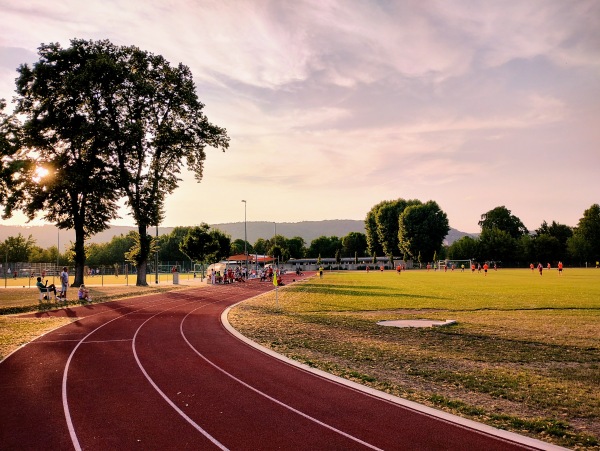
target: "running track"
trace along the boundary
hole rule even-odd
[[[37,315],[76,316],[79,320],[45,335],[17,351],[0,363],[0,450],[187,450],[271,450],[406,450],[498,450],[557,449],[541,442],[500,431],[485,427],[475,430],[470,422],[453,423],[450,415],[432,416],[427,408],[424,413],[396,402],[302,369],[258,350],[237,338],[221,323],[221,315],[226,308],[242,300],[273,289],[270,283],[250,283],[192,289],[46,313]]]

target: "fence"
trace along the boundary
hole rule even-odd
[[[57,284],[59,276],[64,265],[53,263],[5,262],[0,263],[0,278],[4,279],[4,286],[9,285],[8,280],[11,286],[35,286],[37,276],[48,278],[49,283]],[[119,264],[109,265],[93,265],[84,267],[84,277],[86,284],[105,285],[104,277],[123,278],[116,283],[135,284],[137,275],[136,267],[130,263],[124,262]],[[173,280],[173,268],[177,268],[179,275],[187,274],[188,278],[202,277],[205,267],[201,265],[194,265],[190,262],[174,261],[159,262],[158,271],[154,261],[149,261],[147,268],[147,280],[149,284],[169,282]],[[74,277],[75,271],[74,266],[70,263],[67,267],[70,276]]]

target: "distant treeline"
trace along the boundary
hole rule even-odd
[[[555,264],[561,260],[564,264],[583,266],[587,263],[593,265],[600,259],[600,206],[595,204],[585,211],[577,226],[571,227],[555,222],[549,224],[545,221],[532,233],[503,205],[481,215],[481,234],[477,237],[465,236],[447,246],[441,244],[447,231],[444,225],[444,214],[434,202],[405,201],[401,200],[380,202],[370,210],[365,221],[366,233],[350,232],[344,236],[321,236],[308,243],[300,236],[288,237],[279,234],[266,238],[259,238],[253,243],[238,239],[232,240],[228,234],[204,224],[206,231],[214,242],[204,255],[204,261],[209,262],[244,253],[274,256],[283,262],[293,258],[346,258],[372,256],[399,256],[406,260],[411,259],[418,263],[426,263],[441,259],[472,259],[479,262],[492,261],[505,266],[527,266],[531,263]],[[73,251],[59,253],[56,245],[45,249],[38,246],[32,236],[24,237],[20,233],[0,243],[0,254],[5,262],[27,262],[31,263],[56,262],[60,265],[73,265]],[[132,255],[139,243],[138,232],[131,232],[114,236],[109,242],[86,244],[86,266],[112,265],[135,260]],[[193,261],[183,242],[199,227],[176,227],[169,233],[154,238],[153,252],[158,252],[158,261]],[[431,226],[431,217],[441,219],[436,229]],[[427,223],[430,230],[438,230],[436,237],[425,232]]]

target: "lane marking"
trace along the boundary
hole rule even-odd
[[[139,358],[136,349],[136,339],[138,334],[145,324],[155,317],[179,306],[177,306],[170,309],[167,309],[152,316],[139,326],[134,335],[132,343],[132,349],[134,357],[141,371],[151,385],[164,400],[184,419],[193,427],[220,449],[226,451],[230,450],[220,442],[192,419],[175,404],[158,386],[146,371]],[[213,304],[210,301],[197,309]],[[190,302],[190,303],[199,301],[198,300]],[[181,307],[187,304],[182,304]]]
[[[214,363],[196,349],[188,340],[183,330],[183,324],[189,315],[195,312],[198,309],[194,309],[187,314],[182,320],[180,324],[180,333],[186,342],[197,355],[213,367],[236,382],[271,401],[301,416],[306,419],[362,445],[373,450],[383,451],[382,449],[377,447],[347,433],[338,429],[319,420],[267,394],[243,381]]]
[[[62,390],[62,400],[66,423],[73,446],[76,451],[81,451],[82,449],[77,435],[75,430],[68,403],[67,389],[68,371],[72,360],[77,350],[86,339],[100,329],[116,320],[124,318],[126,316],[153,306],[154,305],[147,305],[146,307],[123,314],[106,322],[94,329],[79,341],[70,354],[65,365],[63,375],[61,388]],[[150,303],[152,301],[148,301],[146,304]]]
[[[282,355],[251,340],[236,330],[228,321],[228,312],[237,305],[237,303],[226,308],[221,315],[221,323],[231,334],[249,346],[282,362],[318,377],[326,380],[333,384],[339,385],[355,391],[363,395],[369,396],[390,404],[402,407],[424,416],[431,417],[459,428],[486,436],[490,436],[507,443],[520,445],[534,450],[557,451],[565,451],[569,449],[509,431],[499,429],[461,417],[374,389],[306,365]],[[245,301],[241,300],[238,304]]]

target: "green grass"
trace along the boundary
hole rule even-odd
[[[326,273],[323,279],[315,279],[280,290],[277,305],[271,293],[242,304],[229,314],[232,324],[243,333],[266,346],[310,365],[379,389],[483,422],[569,447],[594,449],[600,446],[600,269],[567,269],[561,277],[556,270],[545,271],[543,276],[529,270],[491,270],[487,276],[478,273],[409,271],[398,275],[394,271]],[[377,321],[416,318],[459,321],[455,326],[423,329],[405,329],[377,326]]]

